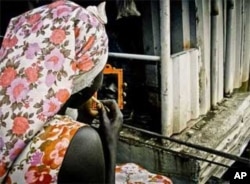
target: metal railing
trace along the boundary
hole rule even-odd
[[[138,54],[122,53],[109,52],[109,57],[113,57],[117,58],[128,59],[143,60],[148,61],[160,61],[160,56],[148,55]]]

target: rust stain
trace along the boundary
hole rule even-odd
[[[184,51],[185,50],[187,50],[191,48],[191,44],[190,41],[185,41],[183,44]]]

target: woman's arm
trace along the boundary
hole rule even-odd
[[[90,183],[86,181],[91,182],[93,177],[99,181],[93,183],[100,183],[101,180],[98,168],[101,168],[99,163],[104,163],[100,165],[105,166],[105,183],[110,183],[111,184],[115,183],[115,173],[116,159],[117,145],[119,134],[123,121],[123,117],[121,112],[117,104],[114,100],[105,100],[101,101],[103,105],[101,109],[99,109],[100,125],[96,130],[90,127],[85,127],[77,132],[69,147],[63,162],[63,164],[59,174],[59,182],[70,182],[73,178],[78,180],[76,181],[85,181],[84,183]],[[77,120],[86,122],[86,119],[81,118]],[[94,165],[91,167],[89,167],[88,160]],[[110,110],[107,113],[107,107]],[[83,114],[82,110],[79,114]],[[86,112],[84,117],[86,118]],[[82,176],[84,172],[85,176]],[[78,179],[77,177],[82,177]],[[101,154],[103,158],[101,158]],[[103,161],[99,161],[101,159]]]
[[[104,104],[103,105],[99,112],[100,114],[100,126],[99,131],[103,145],[105,158],[106,168],[106,183],[110,183],[111,184],[115,183],[115,174],[116,158],[117,146],[119,134],[123,121],[123,116],[117,104],[114,100],[103,100],[105,101],[100,101]],[[109,110],[109,112],[107,112],[106,108],[103,107],[106,106]]]

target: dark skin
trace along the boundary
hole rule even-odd
[[[107,170],[108,169],[106,174],[107,182],[108,183],[115,183],[115,176],[116,156],[117,144],[120,130],[122,125],[123,119],[123,118],[122,114],[117,104],[114,100],[106,100],[101,102],[111,111],[107,112],[105,108],[102,105],[102,107],[99,113],[100,113],[100,127],[99,131],[101,139],[103,144],[104,150],[105,160]]]
[[[123,121],[122,114],[117,104],[114,100],[104,100],[106,101],[101,101],[103,105],[98,108],[98,118],[100,122],[100,126],[96,129],[89,126],[81,128],[76,134],[72,140],[66,154],[58,176],[58,183],[111,183],[109,184],[115,183],[116,150],[119,133]],[[83,90],[78,94],[72,96],[66,106],[73,108],[78,108],[79,114],[81,114],[77,120],[88,124],[95,118],[88,113],[90,111],[82,109],[82,104],[83,100],[87,101],[98,89],[102,83],[102,74],[99,74],[94,81],[92,86]],[[60,112],[62,114],[65,109],[65,105]],[[109,110],[109,112],[103,107],[106,106]]]

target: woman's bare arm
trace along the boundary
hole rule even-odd
[[[102,102],[104,106],[100,109],[99,114],[100,112],[100,126],[99,130],[101,138],[103,145],[105,158],[106,168],[106,183],[110,183],[111,184],[115,183],[115,176],[116,156],[118,139],[121,128],[123,121],[123,116],[117,104],[114,100],[103,100],[105,101],[100,101]],[[105,109],[108,108],[109,112]],[[106,108],[103,107],[106,106]]]

